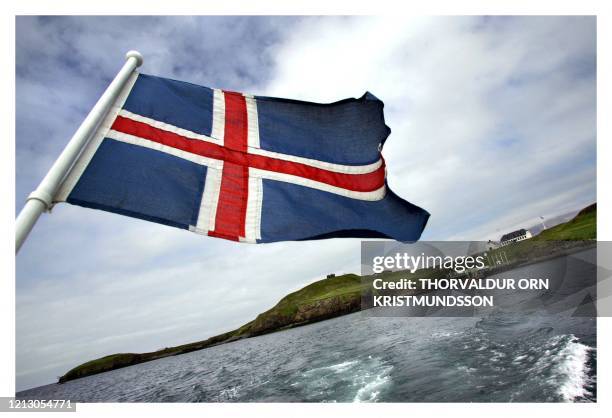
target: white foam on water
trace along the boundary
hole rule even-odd
[[[342,395],[336,399],[337,394],[333,393],[340,385],[350,391],[346,395],[351,396],[354,402],[377,402],[384,386],[390,383],[391,379],[390,374],[393,366],[387,364],[380,359],[370,355],[366,358],[351,360],[315,368],[302,373],[302,379],[292,383],[291,386],[305,389],[311,395],[315,394],[317,398],[322,397],[327,401],[348,400]]]
[[[491,350],[492,355],[490,359],[491,361],[492,362],[499,362],[502,358],[506,357],[506,354],[500,351],[496,350],[492,349],[494,350]]]
[[[389,383],[391,379],[390,376],[390,372],[393,366],[385,366],[377,373],[372,376],[368,374],[364,377],[364,376],[359,377],[360,382],[363,384],[358,390],[352,402],[376,402],[383,387]]]
[[[526,353],[525,355],[520,355],[514,358],[513,363],[518,363],[522,361],[523,359],[527,358],[527,357]]]
[[[345,371],[349,369],[354,365],[358,363],[357,359],[356,361],[348,361],[334,365],[328,367],[328,370],[329,369],[337,373],[340,373]]]
[[[240,388],[240,384],[236,386],[231,387],[221,390],[221,391],[218,396],[218,399],[222,402],[235,400],[238,396]]]
[[[554,371],[559,374],[562,378],[558,393],[564,400],[570,402],[584,398],[591,394],[586,387],[590,383],[589,374],[590,370],[588,366],[589,353],[593,348],[583,344],[579,343],[577,338],[572,335],[570,340],[555,357],[558,364]]]
[[[303,375],[308,376],[314,374],[327,374],[329,371],[337,373],[341,373],[349,369],[360,362],[357,360],[352,361],[348,361],[332,365],[315,368],[304,372]]]
[[[472,374],[473,372],[477,371],[477,369],[472,367],[464,366],[458,366],[457,369],[459,371],[464,372],[468,374]]]

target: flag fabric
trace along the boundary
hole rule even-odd
[[[382,102],[369,92],[357,99],[352,98],[326,104],[250,95],[210,88],[174,80],[141,74],[135,72],[64,181],[54,200],[112,212],[230,240],[255,243],[340,237],[389,238],[405,242],[418,240],[430,216],[426,211],[398,197],[387,186],[385,163],[380,151],[391,130],[385,125]]]

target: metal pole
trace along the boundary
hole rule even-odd
[[[106,116],[112,105],[116,100],[134,70],[143,63],[143,56],[138,51],[129,51],[126,55],[126,62],[79,127],[38,187],[28,197],[25,205],[16,219],[16,243],[15,252],[17,253],[41,214],[51,206],[54,197],[64,178],[68,173],[81,151],[97,128],[100,123]]]

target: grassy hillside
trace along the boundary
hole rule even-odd
[[[357,311],[361,305],[361,277],[354,274],[346,274],[317,281],[295,292],[289,294],[283,298],[273,307],[267,311],[260,314],[252,321],[234,330],[200,341],[147,353],[122,353],[110,355],[84,363],[72,369],[58,379],[60,383],[86,376],[169,356],[187,353],[239,339],[246,338],[325,319]]]
[[[346,274],[317,281],[284,297],[272,308],[260,314],[253,320],[234,330],[200,341],[147,353],[126,353],[114,354],[84,363],[72,369],[59,379],[60,383],[86,376],[165,357],[194,351],[243,338],[247,338],[342,315],[360,310],[362,290],[371,289],[366,279],[354,274]],[[596,239],[596,205],[594,204],[579,212],[575,218],[568,222],[549,229],[534,238],[504,247],[494,251],[504,251],[510,260],[519,260],[550,253],[559,247],[558,241]],[[410,276],[414,279],[440,275],[440,270],[420,270]],[[383,273],[374,277],[387,281],[392,281],[405,274],[401,271]]]
[[[581,210],[573,219],[566,223],[561,224],[549,229],[545,230],[535,238],[536,241],[545,240],[549,241],[554,240],[587,240],[596,239],[596,222],[597,212],[596,203],[595,203]]]

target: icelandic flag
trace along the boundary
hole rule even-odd
[[[387,186],[382,147],[390,132],[384,121],[383,103],[371,94],[327,104],[322,104],[230,92],[135,72],[64,181],[54,201],[67,203],[108,211],[230,240],[255,243],[331,238],[335,237],[388,238],[406,242],[419,240],[430,213],[396,196]]]

